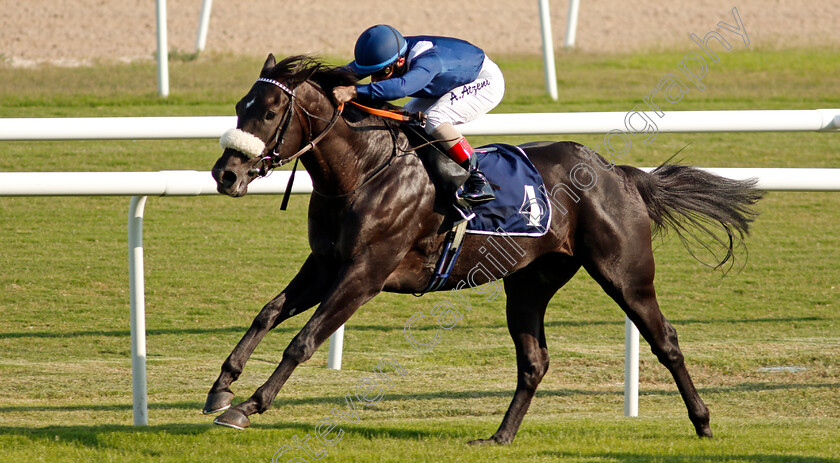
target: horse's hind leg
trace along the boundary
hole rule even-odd
[[[266,334],[281,322],[310,308],[319,302],[331,282],[332,273],[319,264],[311,254],[298,273],[284,290],[264,307],[255,318],[245,334],[222,365],[220,374],[209,392],[202,412],[206,414],[221,412],[229,408],[234,396],[230,389],[230,385],[237,380],[253,351]]]
[[[660,362],[670,371],[688,410],[689,417],[699,437],[712,437],[709,421],[709,411],[697,392],[684,363],[684,357],[678,344],[676,329],[661,314],[654,288],[654,260],[651,246],[649,225],[646,215],[641,214],[634,219],[591,222],[588,227],[597,227],[598,239],[586,239],[586,249],[577,253],[587,256],[583,265],[590,274],[620,306],[639,330]],[[620,230],[616,227],[625,227]]]
[[[551,298],[576,272],[580,266],[564,257],[553,258],[544,256],[527,267],[504,279],[504,286],[507,297],[506,310],[508,328],[514,342],[517,361],[517,384],[513,399],[497,432],[488,439],[474,440],[470,444],[497,443],[507,444],[512,442],[528,409],[537,388],[549,366],[549,360],[544,329],[544,316],[547,305]]]

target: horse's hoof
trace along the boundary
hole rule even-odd
[[[703,438],[712,438],[713,434],[708,424],[704,426],[700,426],[696,428],[696,430],[698,437]]]
[[[485,445],[496,444],[496,442],[492,439],[478,439],[474,440],[468,441],[468,445],[477,445],[475,446],[481,445]]]
[[[221,391],[219,392],[212,392],[208,393],[207,399],[203,409],[203,414],[211,414],[221,412],[227,410],[231,405],[234,395],[231,391]]]
[[[510,442],[505,442],[498,440],[494,437],[487,439],[480,439],[469,441],[467,445],[497,445],[509,443]]]
[[[243,430],[250,426],[250,421],[246,415],[234,408],[228,410],[221,415],[214,419],[213,423],[219,425],[236,429]]]

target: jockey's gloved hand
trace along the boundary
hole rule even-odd
[[[339,86],[334,88],[332,93],[336,104],[340,104],[345,103],[352,100],[357,97],[358,94],[355,86]]]

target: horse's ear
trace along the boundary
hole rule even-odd
[[[263,76],[269,71],[276,66],[276,62],[275,58],[273,54],[269,53],[262,70],[260,75]]]

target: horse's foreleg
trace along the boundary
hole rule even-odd
[[[260,311],[245,334],[222,365],[220,375],[211,388],[203,410],[206,415],[228,409],[234,396],[230,389],[230,385],[237,380],[250,356],[264,336],[281,322],[310,308],[319,302],[332,280],[328,267],[318,262],[311,254],[298,273],[286,288]]]
[[[388,273],[381,274],[384,266],[361,265],[357,264],[340,271],[335,283],[313,315],[291,342],[283,354],[282,360],[268,380],[247,400],[229,409],[213,421],[217,424],[241,429],[251,425],[248,416],[254,413],[261,413],[268,409],[280,390],[296,367],[310,358],[322,343],[354,314],[358,308],[379,293]]]

